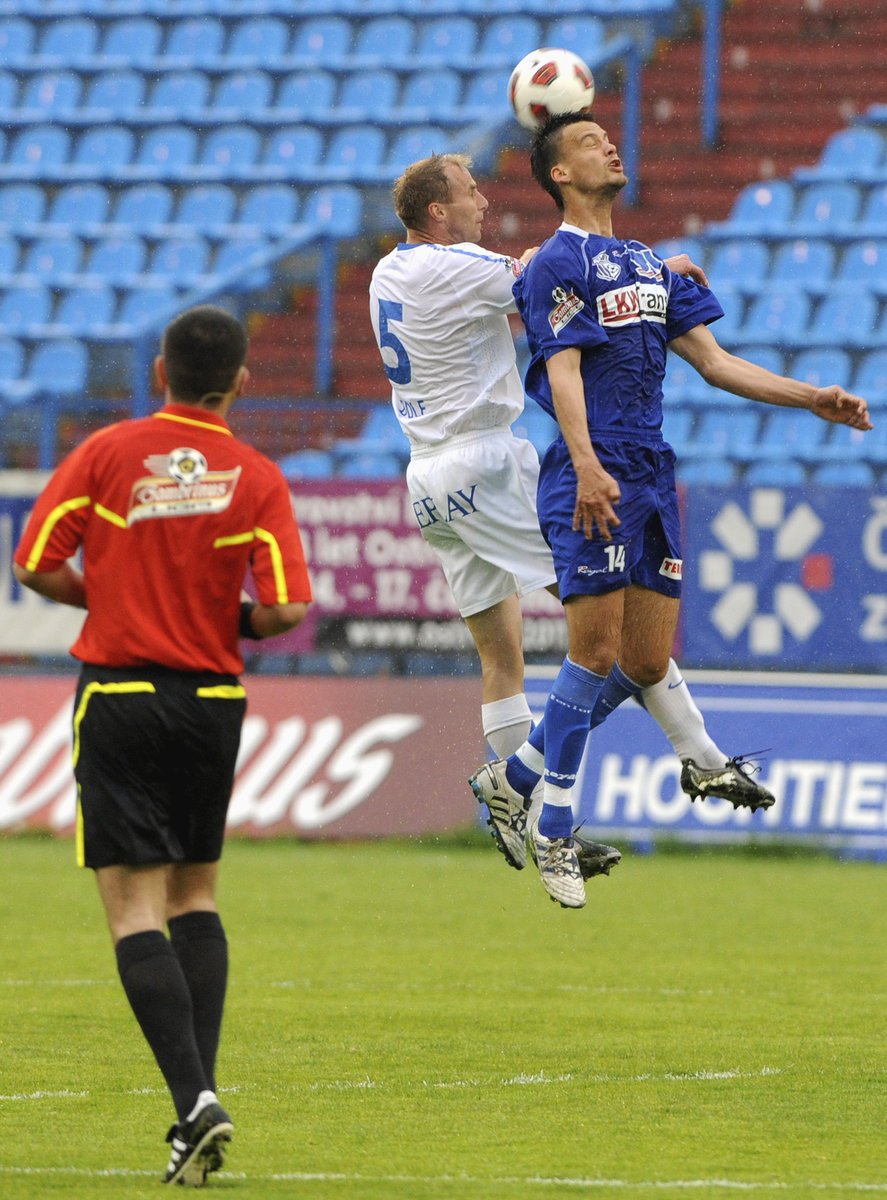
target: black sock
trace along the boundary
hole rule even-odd
[[[170,1090],[179,1120],[183,1119],[192,1109],[200,1092],[210,1088],[200,1057],[194,1031],[192,1002],[182,968],[167,938],[159,931],[145,931],[121,938],[116,947],[118,971],[130,1005]]]
[[[228,966],[228,947],[224,929],[218,913],[207,911],[192,911],[169,920],[168,925],[172,947],[181,965],[191,996],[194,1018],[195,1035],[203,1067],[211,1089],[215,1091],[215,1062],[219,1041],[226,993]]]

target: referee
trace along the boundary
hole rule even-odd
[[[94,869],[127,998],[169,1088],[178,1118],[166,1138],[172,1148],[164,1182],[200,1186],[220,1166],[233,1126],[215,1094],[215,1066],[227,981],[227,942],[214,897],[245,704],[239,638],[265,638],[291,630],[304,618],[312,592],[288,486],[275,464],[233,436],[225,417],[248,381],[246,333],[239,321],[218,307],[199,306],[180,314],[165,330],[155,370],[166,404],[150,417],[120,422],[93,434],[61,464],[38,499],[13,560],[17,581],[51,600],[88,610],[71,654],[82,662],[73,715],[73,761],[78,790],[77,855],[79,864]],[[249,603],[241,589],[249,569],[259,600]],[[82,572],[69,561],[82,549]]]

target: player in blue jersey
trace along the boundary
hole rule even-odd
[[[674,273],[646,245],[613,236],[612,205],[627,181],[616,147],[590,113],[554,117],[536,135],[531,152],[532,175],[563,213],[563,222],[513,285],[517,306],[526,327],[531,355],[525,390],[557,420],[561,433],[542,459],[537,499],[539,522],[552,553],[567,625],[568,653],[548,699],[543,724],[509,760],[481,768],[471,781],[479,800],[512,810],[518,820],[541,776],[544,780],[544,800],[539,818],[529,828],[530,849],[547,892],[565,907],[583,907],[586,895],[573,840],[571,795],[590,727],[615,706],[664,680],[669,668],[681,592],[682,557],[673,452],[662,436],[662,393],[667,347],[681,355],[713,386],[777,406],[806,409],[819,418],[865,430],[871,428],[866,402],[836,386],[818,388],[776,375],[721,348],[707,326],[724,313],[710,289]]]

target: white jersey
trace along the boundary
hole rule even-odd
[[[469,242],[453,245],[401,243],[377,264],[370,285],[371,320],[392,390],[392,403],[415,456],[442,448],[452,437],[508,427],[522,412],[525,400],[506,314],[516,311],[511,286],[523,268],[518,260],[490,252]]]

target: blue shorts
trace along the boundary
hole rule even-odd
[[[602,594],[636,584],[670,597],[680,598],[682,570],[680,518],[674,471],[675,456],[668,444],[648,445],[594,439],[594,447],[603,468],[618,482],[622,494],[616,510],[622,524],[612,530],[612,542],[603,541],[596,527],[591,538],[572,529],[577,480],[564,439],[558,438],[549,448],[542,461],[537,498],[539,524],[552,553],[562,602],[573,596]]]

